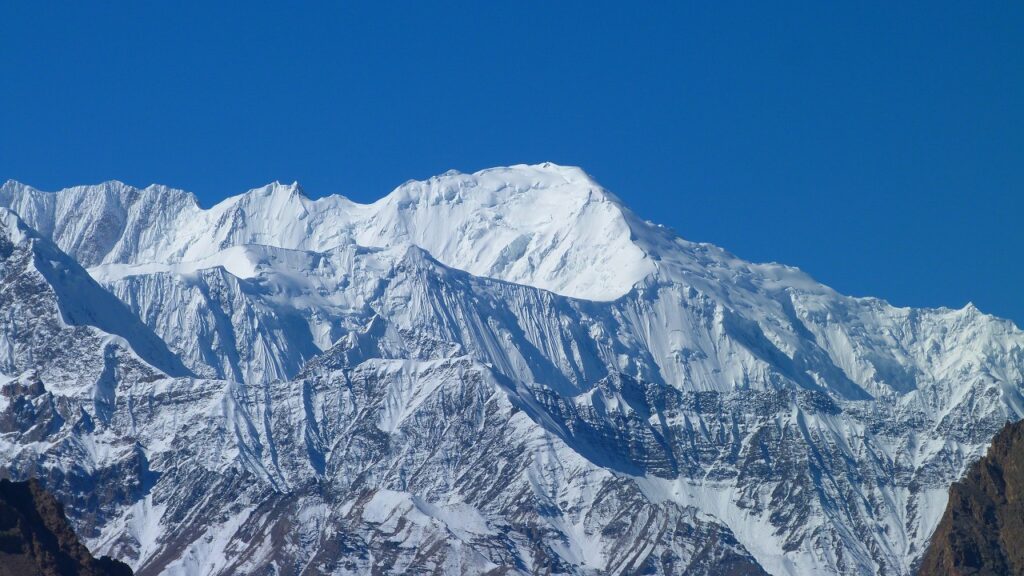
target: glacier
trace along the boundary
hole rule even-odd
[[[959,310],[897,308],[879,299],[846,297],[790,266],[748,263],[713,245],[692,242],[638,216],[580,169],[547,163],[444,175],[404,184],[374,204],[358,204],[338,195],[309,200],[298,185],[275,183],[203,208],[192,194],[158,185],[140,189],[117,182],[44,192],[10,180],[0,188],[0,452],[7,457],[0,473],[18,479],[35,475],[58,497],[91,550],[123,559],[140,574],[562,573],[567,574],[911,574],[945,505],[947,489],[982,452],[1003,423],[1024,416],[1024,332],[969,305]]]

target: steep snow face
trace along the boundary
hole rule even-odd
[[[228,199],[207,210],[201,209],[191,194],[158,186],[138,189],[114,182],[92,187],[76,187],[49,194],[9,180],[0,190],[0,204],[18,212],[31,226],[52,237],[59,246],[88,267],[104,264],[138,265],[200,262],[214,257],[226,247],[259,244],[295,250],[324,251],[353,242],[366,246],[383,247],[413,244],[425,249],[444,264],[479,275],[520,283],[580,298],[606,301],[619,297],[654,269],[654,263],[633,240],[633,227],[638,221],[616,199],[579,169],[546,164],[486,170],[470,175],[453,172],[422,182],[409,181],[373,205],[359,205],[337,195],[310,201],[297,185],[272,184]]]
[[[240,573],[268,565],[332,573],[433,571],[480,573],[499,566],[526,573],[699,573],[845,574],[910,574],[945,503],[945,492],[1004,422],[1024,416],[1024,333],[974,308],[918,310],[840,295],[790,267],[745,262],[714,246],[692,243],[637,217],[577,169],[545,165],[503,168],[407,183],[376,203],[361,206],[338,196],[310,201],[294,186],[270,185],[202,210],[190,195],[156,186],[138,190],[115,183],[48,194],[8,182],[0,199],[90,266],[89,273],[144,321],[132,330],[153,330],[200,379],[166,379],[159,370],[110,369],[80,348],[55,356],[68,334],[50,328],[26,330],[34,317],[59,318],[62,309],[97,330],[109,307],[91,282],[69,291],[53,280],[29,308],[25,279],[63,278],[13,262],[56,262],[75,278],[88,278],[74,262],[22,223],[8,228],[12,255],[0,284],[10,322],[0,343],[15,350],[0,382],[22,400],[0,400],[0,451],[17,455],[9,474],[48,476],[93,548],[129,559],[142,574]],[[131,489],[87,499],[96,484],[123,477]],[[146,337],[125,337],[124,351],[147,348]]]
[[[372,214],[354,236],[359,245],[390,246],[403,242],[419,246],[446,265],[478,275],[527,285],[578,298],[609,301],[624,294],[654,269],[654,263],[634,241],[631,223],[635,219],[619,201],[579,169],[546,164],[480,171],[470,176],[453,172],[422,182],[408,182],[374,205]]]
[[[140,356],[142,361],[166,374],[178,376],[188,374],[179,359],[169,352],[165,343],[128,310],[124,304],[96,283],[80,265],[24,224],[15,214],[0,207],[0,273],[4,290],[1,296],[4,312],[0,326],[0,370],[12,376],[37,366],[40,355],[50,360],[57,357],[66,358],[67,367],[53,366],[74,375],[70,367],[108,347]],[[96,349],[84,354],[79,347],[87,342]],[[48,347],[45,352],[36,346]],[[80,373],[72,378],[79,381]]]
[[[79,186],[62,190],[57,193],[46,193],[9,180],[0,189],[0,204],[14,211],[30,226],[51,239],[63,250],[87,267],[124,253],[133,246],[145,246],[158,243],[168,229],[181,223],[188,213],[200,210],[192,194],[156,185],[141,190],[119,182],[108,182],[94,186]]]
[[[364,249],[350,244],[324,253],[297,251],[258,245],[228,248],[207,259],[189,263],[126,265],[105,265],[93,268],[92,273],[170,345],[193,371],[206,376],[253,383],[292,378],[304,363],[332,346],[339,337],[356,327],[366,314],[369,302],[392,267],[393,251]]]

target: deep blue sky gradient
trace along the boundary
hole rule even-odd
[[[794,264],[845,293],[883,297],[899,305],[960,307],[968,301],[1024,325],[1024,231],[1024,2],[687,2],[649,3],[533,2],[214,3],[168,2],[6,2],[0,5],[0,179],[14,178],[47,190],[116,178],[138,186],[158,182],[195,191],[206,204],[276,179],[301,182],[312,196],[339,192],[362,202],[377,199],[408,178],[425,178],[452,168],[471,171],[495,165],[549,161],[582,166],[644,217],[672,226],[687,239],[714,242],[749,260]]]

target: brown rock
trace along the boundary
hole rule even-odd
[[[35,481],[19,482],[0,480],[0,576],[131,576],[132,572],[129,566],[105,556],[96,560],[78,539],[65,518],[62,506]]]
[[[920,565],[919,574],[923,576],[990,576],[1024,575],[1024,421],[1013,424],[1008,424],[995,438],[986,456],[972,466],[965,478],[951,486],[949,502]]]

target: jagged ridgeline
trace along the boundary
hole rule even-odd
[[[1024,406],[1024,335],[1012,324],[975,309],[899,309],[877,299],[846,297],[785,265],[747,263],[716,247],[687,241],[637,216],[579,169],[545,164],[456,173],[407,184],[366,206],[337,196],[310,200],[297,185],[272,184],[204,209],[187,193],[156,185],[141,189],[114,182],[49,193],[10,181],[0,191],[0,386],[0,472],[17,479],[36,477],[63,502],[71,521],[91,550],[124,560],[139,574],[561,573],[566,574],[912,574],[942,514],[949,490],[1007,421],[1019,420]]]

